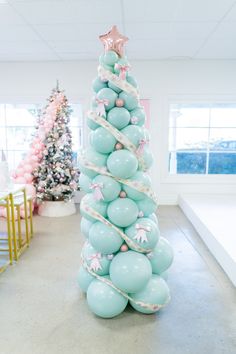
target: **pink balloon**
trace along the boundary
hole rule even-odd
[[[25,172],[24,177],[27,183],[31,183],[33,179],[33,177],[30,173],[26,173]]]
[[[20,168],[16,169],[15,173],[16,171],[16,176],[18,177],[22,177],[24,174],[24,169],[23,168]]]
[[[15,180],[15,183],[18,184],[25,184],[26,182],[25,178],[22,176],[21,177],[17,177]]]
[[[24,171],[27,172],[31,172],[32,171],[32,167],[31,164],[26,164],[24,167]]]
[[[31,164],[33,162],[34,163],[38,161],[38,157],[35,155],[34,154],[31,158],[31,162],[32,160]]]

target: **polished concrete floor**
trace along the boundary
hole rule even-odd
[[[0,277],[0,354],[136,354],[232,354],[236,352],[236,326],[235,291],[226,276],[209,253],[188,221],[178,207],[159,207],[159,218],[162,235],[170,241],[175,251],[175,260],[169,274],[168,282],[172,293],[172,302],[157,315],[142,315],[129,308],[117,318],[106,320],[95,317],[89,310],[86,304],[86,300],[77,287],[76,278],[80,260],[80,252],[83,242],[79,227],[80,219],[79,215],[57,219],[35,217],[35,225],[36,235],[29,248],[17,264],[9,268]]]

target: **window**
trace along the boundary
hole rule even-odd
[[[236,104],[224,103],[218,104],[170,104],[169,135],[169,174],[236,174]]]
[[[19,163],[28,151],[35,129],[36,119],[40,109],[42,106],[38,104],[0,104],[0,149],[3,149],[6,153],[10,169],[11,170],[15,169]],[[74,159],[77,162],[77,151],[83,144],[83,130],[82,107],[80,104],[70,104],[73,111],[71,115],[70,126],[72,132]]]

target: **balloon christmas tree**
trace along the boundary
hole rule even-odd
[[[151,181],[149,176],[146,172],[151,166],[153,158],[148,145],[149,137],[148,131],[144,128],[145,118],[145,113],[139,102],[139,97],[136,80],[130,74],[130,66],[126,58],[123,54],[123,46],[128,39],[119,33],[114,25],[110,32],[99,37],[105,48],[105,52],[100,58],[100,64],[98,68],[98,76],[93,83],[95,97],[92,103],[92,110],[88,112],[87,123],[91,130],[89,138],[91,146],[80,156],[80,185],[86,193],[81,202],[81,231],[87,239],[82,250],[82,263],[79,273],[78,281],[82,290],[87,293],[87,301],[90,309],[98,316],[108,318],[118,315],[124,310],[128,302],[135,309],[143,313],[154,313],[166,305],[169,300],[169,289],[164,279],[166,270],[172,263],[173,253],[168,241],[160,236],[156,214],[156,199],[151,187]]]
[[[71,199],[75,190],[77,189],[78,173],[76,169],[74,168],[72,158],[72,139],[71,132],[68,126],[71,110],[68,104],[68,101],[63,91],[60,90],[57,83],[57,87],[53,89],[47,105],[43,113],[44,118],[39,130],[39,135],[43,140],[43,151],[41,151],[41,161],[33,172],[34,178],[33,182],[36,188],[37,195],[37,199],[43,201],[67,201]]]

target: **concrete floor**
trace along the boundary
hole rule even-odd
[[[117,318],[106,320],[95,317],[88,309],[85,298],[77,287],[76,278],[80,260],[80,252],[83,242],[79,229],[80,215],[57,219],[35,217],[35,228],[37,232],[29,250],[23,255],[17,265],[8,268],[6,272],[0,275],[0,354],[134,354],[225,354],[236,353],[236,330],[235,291],[228,279],[207,250],[192,227],[178,207],[159,207],[159,218],[162,235],[170,241],[175,251],[175,261],[170,271],[168,283],[172,294],[172,302],[157,315],[142,315],[129,308]]]

